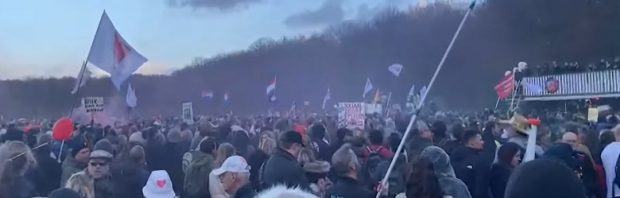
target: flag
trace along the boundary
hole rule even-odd
[[[296,105],[294,101],[293,102],[291,108],[289,110],[288,114],[289,116],[293,116],[296,110]]]
[[[427,91],[427,86],[423,86],[420,90],[418,94],[421,98]]]
[[[413,101],[415,94],[415,84],[412,84],[412,86],[409,91],[407,97],[407,103],[413,103]]]
[[[229,98],[228,92],[226,91],[224,95],[224,102],[228,102]]]
[[[71,94],[76,94],[79,88],[83,87],[90,78],[91,74],[92,74],[88,68],[86,67],[87,63],[85,62],[84,62],[78,75],[76,78],[76,82],[72,91],[71,90]]]
[[[529,83],[523,82],[523,83],[526,87],[527,91],[535,94],[542,94],[544,91],[544,89],[540,86],[533,83]]]
[[[497,94],[500,99],[505,99],[509,97],[513,91],[514,87],[514,75],[510,74],[506,75],[505,75],[503,79],[499,82],[499,84],[495,86],[495,89]]]
[[[269,101],[271,102],[275,102],[277,100],[275,90],[276,92],[276,88],[277,80],[275,76],[271,83],[267,86],[266,91],[267,96]]]
[[[211,99],[215,98],[214,97],[214,92],[209,90],[204,90],[206,91],[202,91],[201,96],[201,97]]]
[[[322,105],[322,108],[324,111],[327,101],[331,99],[331,95],[330,88],[327,88],[327,91],[325,96],[324,97]]]
[[[137,106],[137,98],[136,96],[135,91],[132,87],[130,83],[127,90],[126,102],[129,107],[134,108]]]
[[[403,68],[404,67],[400,64],[394,64],[390,66],[389,65],[388,70],[397,77],[399,77],[400,74]]]
[[[87,61],[111,75],[111,80],[119,91],[122,84],[148,60],[129,45],[118,32],[104,10],[88,56]]]
[[[381,97],[381,93],[379,89],[377,89],[375,95],[373,99],[373,104],[375,104],[380,103],[382,98]]]
[[[471,4],[469,5],[469,9],[472,9],[473,10],[476,4],[476,0],[473,0]]]
[[[363,95],[363,97],[364,99],[367,94],[368,93],[373,89],[373,86],[369,78],[368,77],[365,85]]]

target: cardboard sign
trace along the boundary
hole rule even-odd
[[[86,111],[87,112],[102,112],[104,109],[104,98],[102,97],[86,97],[82,99],[82,105]]]
[[[587,120],[591,122],[596,122],[598,121],[598,117],[599,111],[597,108],[589,108],[588,111],[588,115]]]
[[[338,108],[339,111],[338,116],[338,123],[339,127],[345,127],[350,129],[354,129],[359,128],[364,129],[365,123],[365,103],[339,103]]]
[[[183,103],[182,106],[182,117],[183,121],[189,124],[191,124],[194,122],[193,119],[193,107],[192,103]]]

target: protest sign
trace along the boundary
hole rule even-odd
[[[184,122],[191,124],[193,123],[193,107],[192,103],[183,103],[182,106],[182,118]]]
[[[598,117],[599,111],[597,108],[590,108],[589,107],[588,112],[587,120],[591,122],[596,122],[598,121]]]
[[[339,111],[338,116],[338,123],[339,127],[345,127],[351,129],[360,128],[364,129],[365,113],[364,109],[365,103],[339,103],[338,108]]]
[[[87,113],[94,112],[102,112],[104,109],[104,98],[102,97],[86,97],[82,99],[82,104]]]

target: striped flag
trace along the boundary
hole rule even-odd
[[[211,99],[215,96],[214,95],[213,91],[208,90],[204,90],[203,92],[202,90],[201,97]]]
[[[269,102],[275,102],[277,100],[275,92],[276,90],[276,88],[277,80],[275,76],[271,83],[267,86],[266,91],[266,92]]]
[[[495,86],[495,89],[497,94],[500,99],[504,99],[508,98],[511,94],[513,92],[515,83],[514,80],[514,76],[512,73],[508,73],[510,74],[504,76],[504,78],[500,81],[498,85]]]

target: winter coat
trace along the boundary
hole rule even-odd
[[[0,197],[5,198],[29,198],[33,197],[34,189],[35,191],[34,186],[26,177],[22,176],[15,178],[4,178],[10,180],[8,181],[0,181]]]
[[[348,177],[339,177],[334,186],[330,187],[327,191],[325,197],[333,198],[370,198],[374,197],[374,193],[367,188],[362,184],[355,179]]]
[[[166,160],[165,165],[165,169],[170,176],[174,191],[177,192],[182,192],[183,190],[184,174],[182,170],[182,166],[183,156],[189,149],[189,142],[186,143],[182,142],[177,143],[168,143],[165,147],[166,151],[164,155]]]
[[[256,193],[252,187],[249,183],[239,189],[234,195],[233,198],[254,198],[256,195]]]
[[[490,175],[490,180],[489,185],[491,192],[493,198],[503,198],[508,181],[512,172],[512,168],[508,167],[508,166],[497,163],[493,164]]]
[[[193,162],[189,165],[187,171],[185,175],[184,184],[184,194],[186,197],[197,198],[210,197],[209,188],[209,176],[210,172],[214,169],[214,158],[212,155],[203,153],[204,157]]]
[[[324,139],[312,138],[311,142],[313,151],[314,151],[317,158],[317,160],[326,161],[330,161],[331,159],[331,149],[329,145]]]
[[[197,150],[192,150],[194,151],[189,151],[184,154],[183,156],[182,167],[183,173],[187,173],[187,170],[191,163],[198,161],[207,156],[207,154]]]
[[[115,190],[115,184],[113,180],[112,181],[112,176],[109,175],[99,179],[95,179],[90,176],[86,171],[81,171],[77,173],[76,172],[76,176],[88,177],[89,179],[94,180],[94,190],[95,198],[117,198],[117,193],[120,192]]]
[[[142,198],[143,196],[142,189],[145,185],[151,172],[148,172],[143,164],[141,165],[131,161],[124,161],[119,164],[118,169],[111,169],[112,173],[112,177],[115,178],[115,188],[117,191],[117,198]]]
[[[250,172],[250,181],[254,189],[261,189],[260,184],[259,178],[259,174],[260,170],[263,165],[263,164],[270,156],[261,150],[259,150],[261,149],[257,150],[252,154],[250,156],[247,161],[249,166],[251,167]]]
[[[52,191],[60,187],[60,183],[55,181],[60,181],[62,172],[61,165],[54,159],[50,157],[50,151],[49,146],[45,146],[33,151],[37,162],[37,167],[32,170],[31,180],[35,186],[36,192],[35,194],[39,196],[46,196]]]
[[[60,182],[60,186],[65,186],[66,183],[69,178],[74,174],[84,170],[87,166],[87,164],[76,161],[73,157],[69,156],[68,157],[67,156],[62,164],[62,172]]]
[[[449,157],[444,150],[439,147],[435,146],[429,146],[420,153],[420,157],[424,158],[428,160],[433,164],[435,175],[438,179],[439,184],[444,193],[455,198],[470,198],[472,197],[466,185],[460,180],[456,178],[454,170],[451,165]]]
[[[451,158],[451,162],[454,168],[455,173],[457,178],[464,182],[467,186],[469,191],[474,198],[488,198],[488,186],[490,174],[490,165],[487,165],[483,155],[481,151],[473,149],[463,146],[462,146],[452,152]]]
[[[224,187],[219,178],[219,177],[212,172],[209,175],[208,181],[210,196],[211,194],[211,198],[230,198],[231,196],[225,191]]]
[[[284,184],[289,187],[296,187],[298,186],[305,190],[310,191],[309,182],[301,165],[298,163],[296,158],[285,150],[281,148],[277,148],[275,152],[271,156],[265,163],[263,166],[263,169],[259,176],[260,178],[262,175],[262,181],[266,187],[270,187],[279,184]]]
[[[147,167],[149,171],[162,170],[166,170],[167,166],[165,165],[168,163],[172,163],[168,156],[162,154],[168,153],[168,151],[165,146],[165,145],[158,142],[154,140],[149,140],[144,148],[145,150],[145,158],[147,163]],[[181,160],[178,160],[179,164],[181,164]]]

